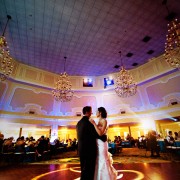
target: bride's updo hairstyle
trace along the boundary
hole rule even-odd
[[[99,107],[98,110],[101,114],[102,118],[106,118],[107,116],[107,112],[105,108],[103,107]]]

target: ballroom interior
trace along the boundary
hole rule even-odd
[[[125,142],[128,135],[136,139],[147,134],[149,130],[155,130],[163,143],[169,131],[180,133],[180,41],[179,37],[180,31],[180,1],[176,0],[58,0],[0,0],[0,139],[14,137],[13,144],[18,137],[33,137],[36,141],[42,136],[50,138],[51,148],[55,139],[65,142],[69,139],[77,138],[76,125],[83,115],[82,110],[84,106],[92,106],[92,118],[97,122],[96,112],[98,107],[105,107],[107,111],[108,130],[107,134],[109,140],[113,141],[115,136],[120,136]],[[32,152],[20,152],[0,153],[0,179],[29,179],[33,180],[58,178],[66,180],[70,179],[78,180],[80,175],[80,166],[77,152],[73,151],[75,155],[74,162],[72,156],[70,161],[64,158],[69,152],[59,152],[55,159],[47,158],[47,154],[55,155],[50,150],[43,152],[40,158],[36,151]],[[140,149],[136,147],[129,148],[123,147],[124,151],[113,154],[114,166],[118,173],[123,173],[122,180],[137,179],[159,180],[180,179],[178,159],[171,160],[174,152],[179,157],[179,150],[168,153],[163,149],[160,156],[154,158],[145,156],[147,149]],[[130,152],[131,158],[125,153]],[[29,158],[33,155],[33,162]],[[164,158],[168,154],[168,159]]]
[[[51,1],[18,1],[0,0],[0,31],[5,37],[8,44],[10,57],[13,65],[12,72],[5,80],[1,80],[0,85],[0,132],[7,138],[12,136],[16,139],[20,136],[28,137],[32,136],[36,139],[43,135],[52,139],[58,138],[63,139],[76,138],[76,125],[82,116],[82,108],[85,106],[92,106],[93,111],[92,118],[96,120],[96,109],[101,106],[105,107],[108,113],[108,136],[112,141],[116,135],[124,138],[130,133],[132,137],[137,138],[147,133],[149,129],[154,129],[164,138],[167,134],[169,130],[179,132],[180,128],[180,77],[179,68],[173,67],[167,63],[164,50],[167,31],[168,17],[179,17],[179,2],[174,0],[168,1],[165,5],[159,0],[155,2],[149,1],[144,2],[140,0],[136,2],[130,1],[106,1],[100,0],[96,1],[64,0],[59,2]],[[116,86],[116,82],[121,70],[121,66],[128,70],[136,85],[136,92],[132,95],[125,97],[120,96],[115,90]],[[64,102],[55,99],[52,92],[54,90],[60,74],[60,73],[67,72],[73,93],[70,101]],[[177,56],[179,59],[179,48]],[[0,72],[3,76],[2,68]],[[110,79],[110,83],[105,81]],[[139,10],[140,5],[143,7]]]

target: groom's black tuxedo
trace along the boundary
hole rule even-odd
[[[76,127],[77,131],[78,143],[78,150],[80,158],[81,168],[81,180],[93,180],[94,178],[95,165],[96,161],[97,150],[96,139],[98,138],[104,140],[102,141],[106,141],[106,136],[100,137],[97,133],[93,125],[94,124],[91,124],[88,117],[87,116],[83,116],[83,118],[78,122]]]

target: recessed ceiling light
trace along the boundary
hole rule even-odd
[[[147,42],[152,38],[150,36],[146,36],[142,39],[143,42]]]
[[[130,52],[125,56],[129,57],[133,56],[133,53]]]
[[[135,63],[132,64],[132,66],[137,66],[139,64],[135,62]]]
[[[149,54],[153,54],[154,52],[154,50],[150,50],[146,53]]]
[[[164,18],[168,21],[172,21],[174,18],[175,20],[176,14],[175,12],[172,12],[168,14],[169,15]]]
[[[118,69],[120,66],[119,65],[115,65],[114,68]]]

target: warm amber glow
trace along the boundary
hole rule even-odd
[[[80,167],[73,167],[69,168],[66,168],[62,169],[49,172],[42,174],[33,178],[32,180],[37,180],[44,177],[49,175],[50,174],[56,173],[58,172],[65,171],[69,170],[75,173],[79,173],[78,174],[82,171],[78,170],[75,169],[80,169]],[[144,178],[144,174],[139,171],[131,170],[117,170],[119,176],[119,172],[120,174],[121,172],[123,176],[121,177],[125,177],[125,175],[124,176],[123,171],[126,175],[126,173],[134,173],[138,176],[133,180],[140,180]],[[78,180],[81,178],[79,177],[77,178],[75,179]]]
[[[139,171],[131,170],[117,170],[117,172],[121,172],[122,174],[122,172],[133,173],[137,174],[137,177],[133,180],[140,180],[144,178],[144,174]],[[124,174],[124,176],[125,176],[125,175]]]
[[[154,120],[145,119],[143,120],[142,121],[142,128],[145,130],[155,129],[155,124]]]
[[[66,169],[62,169],[49,172],[45,173],[35,177],[32,179],[30,180],[37,180],[41,178],[50,174],[57,173],[57,172],[69,170],[69,168],[64,168]]]

